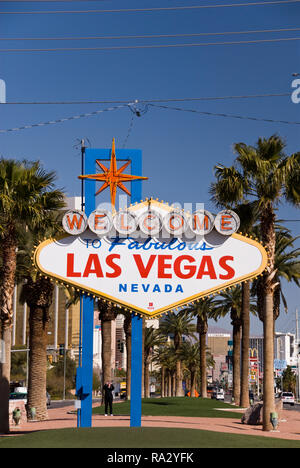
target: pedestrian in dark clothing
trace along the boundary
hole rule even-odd
[[[112,403],[113,405],[113,393],[114,387],[111,382],[107,382],[104,386],[103,389],[104,393],[105,409],[105,416],[109,415],[108,414],[108,407],[110,411],[110,415],[113,416]]]

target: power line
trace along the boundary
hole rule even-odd
[[[236,41],[215,42],[178,44],[162,44],[122,46],[94,47],[75,47],[53,48],[35,48],[20,49],[14,48],[4,49],[0,49],[0,52],[57,52],[64,51],[62,52],[71,51],[95,51],[118,50],[158,49],[169,48],[190,48],[211,46],[230,45],[239,45],[265,43],[275,43],[282,42],[299,41],[300,37],[293,38],[262,39],[258,40]]]
[[[172,110],[193,113],[199,114],[204,116],[208,116],[228,118],[239,119],[263,122],[272,123],[279,123],[291,125],[300,125],[300,122],[268,119],[230,114],[220,113],[216,113],[200,111],[193,109],[188,109],[166,106],[155,104],[147,104],[147,109],[138,115],[143,115],[147,111],[150,106],[154,108]],[[105,112],[113,111],[122,109],[127,107],[131,110],[136,106],[137,102],[131,102],[133,103],[121,105],[100,110],[88,113],[86,113],[65,118],[53,120],[36,124],[24,125],[20,127],[13,128],[7,129],[0,129],[0,134],[10,133],[23,130],[28,129],[61,123],[68,121],[75,120],[87,117],[98,115]],[[127,134],[130,134],[132,128],[130,128]]]
[[[51,120],[52,121],[43,122],[36,124],[24,125],[24,126],[8,129],[0,129],[0,134],[9,133],[22,130],[35,128],[36,127],[40,127],[57,124],[59,123],[63,123],[67,121],[75,120],[87,117],[98,115],[102,113],[112,111],[119,110],[123,108],[128,107],[128,105],[119,105],[121,106],[117,106],[104,109],[88,113],[73,116],[61,119]]]
[[[108,36],[99,36],[57,37],[32,37],[26,38],[22,37],[6,38],[0,37],[0,41],[62,41],[85,40],[112,40],[135,39],[143,39],[166,38],[179,38],[190,37],[213,36],[236,35],[262,33],[268,33],[287,32],[300,31],[299,26],[294,28],[285,28],[271,29],[253,30],[239,31],[217,32],[188,33],[184,34],[164,34],[142,35],[130,35]]]
[[[0,103],[0,106],[19,105],[72,105],[95,104],[129,104],[135,101],[142,104],[155,103],[180,102],[192,102],[207,101],[230,100],[253,99],[265,98],[278,97],[289,97],[291,93],[270,93],[268,94],[244,95],[240,95],[209,97],[183,98],[147,99],[149,100],[143,99],[135,100],[131,99],[127,100],[92,100],[70,101],[43,101],[19,102],[21,101],[12,102]]]
[[[200,5],[192,6],[162,7],[152,8],[138,8],[116,9],[87,10],[68,10],[26,11],[22,11],[18,12],[16,11],[0,12],[0,14],[11,15],[22,14],[26,15],[35,14],[33,15],[42,14],[73,14],[96,13],[144,13],[151,12],[172,11],[195,10],[207,9],[228,8],[240,7],[261,6],[269,6],[291,4],[299,3],[300,0],[273,0],[275,1],[263,2],[264,1],[256,2],[239,3],[227,4]]]
[[[247,120],[263,122],[272,123],[278,123],[292,125],[300,125],[300,121],[293,121],[279,120],[262,118],[246,116],[233,114],[221,113],[216,113],[200,111],[193,109],[188,109],[168,106],[155,104],[147,104],[155,108],[159,108],[169,110],[179,111],[183,112],[194,113],[207,116],[218,117],[238,119],[243,120]]]

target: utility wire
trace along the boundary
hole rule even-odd
[[[263,98],[280,97],[288,97],[292,94],[288,93],[270,93],[268,94],[244,95],[209,97],[185,98],[177,98],[155,99],[140,99],[135,101],[138,103],[144,104],[153,103],[183,102],[217,101],[220,100],[230,100],[253,99]],[[131,100],[92,100],[70,101],[43,101],[19,102],[21,101],[0,103],[0,106],[19,105],[72,105],[95,104],[129,104],[136,100],[129,99]]]
[[[72,51],[95,51],[118,50],[158,49],[169,48],[190,48],[211,46],[230,45],[256,44],[261,43],[273,43],[284,42],[299,41],[300,37],[296,37],[294,38],[261,39],[259,40],[235,41],[215,42],[197,43],[169,44],[143,45],[121,46],[97,47],[75,47],[53,48],[30,48],[24,49],[14,48],[4,49],[0,49],[0,52],[49,52]]]
[[[232,114],[220,113],[216,113],[200,111],[193,109],[188,109],[168,106],[155,104],[147,104],[151,107],[177,111],[192,113],[200,114],[201,115],[217,117],[230,118],[243,120],[247,120],[263,122],[274,123],[278,123],[292,125],[300,125],[300,121],[290,121],[270,119],[254,117],[240,115]]]
[[[139,116],[144,115],[150,106],[154,108],[186,112],[198,114],[206,116],[229,118],[247,120],[271,123],[279,123],[291,125],[300,125],[300,122],[294,121],[288,121],[280,120],[268,119],[253,117],[231,114],[219,113],[215,113],[200,111],[193,109],[188,109],[166,106],[155,104],[147,104],[147,108],[143,112],[133,111]],[[35,124],[26,125],[19,127],[8,129],[0,129],[0,134],[10,133],[12,132],[39,127],[61,123],[68,121],[75,120],[83,118],[97,115],[105,112],[119,110],[123,108],[129,107],[131,111],[135,108],[136,102],[128,104],[116,106],[92,112],[69,117]],[[132,124],[127,134],[129,135],[132,129]]]
[[[75,120],[87,117],[98,115],[102,113],[112,111],[119,110],[123,108],[128,107],[127,105],[119,105],[121,106],[112,107],[88,113],[78,115],[65,118],[40,123],[36,124],[25,125],[21,127],[14,128],[8,129],[0,129],[0,134],[8,133],[22,130],[29,129],[37,127],[41,127],[49,125],[55,125],[53,124],[63,123],[67,121]]]
[[[112,9],[90,10],[73,10],[27,11],[8,11],[0,12],[0,14],[9,15],[16,15],[21,14],[28,15],[32,14],[36,15],[41,14],[41,15],[50,14],[73,14],[96,13],[144,13],[151,12],[172,11],[195,10],[207,9],[228,8],[240,7],[261,6],[270,6],[279,5],[294,4],[299,3],[300,0],[273,0],[275,1],[263,2],[264,1],[256,2],[239,3],[227,4],[220,4],[188,6],[145,8]]]
[[[10,38],[0,37],[0,41],[62,41],[85,40],[112,40],[135,39],[143,39],[166,38],[179,38],[190,37],[213,36],[238,35],[249,34],[287,32],[300,31],[299,26],[294,28],[285,28],[271,29],[253,30],[239,31],[217,32],[188,33],[186,34],[164,34],[142,35],[131,35],[109,36],[99,36],[57,37],[28,37],[30,38],[18,37]]]

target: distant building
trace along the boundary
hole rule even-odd
[[[253,336],[255,337],[250,337],[250,342],[249,353],[250,361],[252,360],[256,361],[259,369],[260,375],[261,377],[263,374],[263,364],[264,360],[263,356],[264,344],[264,338],[260,336]]]
[[[77,356],[79,343],[79,323],[80,307],[79,303],[66,308],[67,298],[62,287],[55,285],[54,290],[52,304],[49,310],[50,320],[48,324],[48,346],[49,354],[54,353],[58,350],[64,347],[73,351]],[[29,308],[26,303],[24,305],[20,303],[20,294],[22,289],[22,285],[15,286],[13,301],[13,315],[12,338],[12,346],[17,348],[26,347],[28,344],[29,328]]]
[[[216,332],[211,333],[209,330],[207,337],[207,346],[209,350],[213,357],[215,364],[214,368],[209,369],[208,373],[208,377],[209,381],[213,382],[218,381],[222,381],[225,377],[228,381],[228,365],[227,361],[228,349],[228,343],[231,339],[231,334],[228,332]]]
[[[228,348],[228,342],[231,338],[231,334],[229,333],[208,333],[207,338],[207,345],[212,355],[222,355],[227,356]]]
[[[296,369],[298,365],[298,349],[299,345],[296,339],[296,335],[291,333],[275,332],[275,339],[274,354],[275,359],[282,361],[286,361],[286,364]]]

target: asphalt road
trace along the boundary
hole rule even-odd
[[[300,412],[300,404],[295,404],[295,406],[292,406],[288,404],[283,404],[284,411],[285,410],[296,411]]]
[[[62,408],[70,406],[74,406],[75,408],[75,400],[73,399],[71,400],[52,400],[51,403],[50,408]],[[101,399],[93,399],[93,403],[100,403],[101,401]]]

